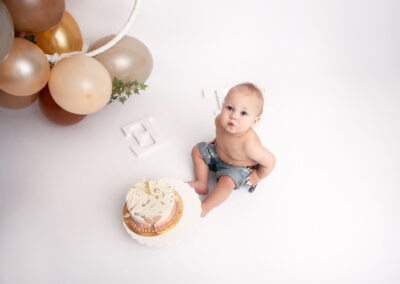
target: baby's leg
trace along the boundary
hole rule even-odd
[[[196,180],[189,182],[189,185],[194,188],[197,193],[200,194],[207,194],[208,192],[208,181],[209,169],[207,164],[205,163],[203,158],[197,145],[193,147],[192,154],[192,159],[193,161]]]
[[[233,180],[228,176],[221,176],[215,187],[207,197],[208,198],[204,199],[201,205],[202,207],[201,217],[204,217],[207,213],[227,199],[235,187],[235,184]]]

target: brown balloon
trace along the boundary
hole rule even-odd
[[[104,65],[110,74],[111,78],[117,77],[119,79],[125,82],[136,80],[140,82],[145,82],[148,78],[152,70],[153,64],[152,56],[148,48],[139,40],[130,36],[125,36],[120,40],[114,46],[94,57],[97,60]],[[90,47],[88,51],[94,50],[102,46],[114,38],[113,34],[97,41]]]
[[[41,48],[43,52],[50,55],[56,53],[60,54],[65,53],[76,51],[81,51],[83,45],[82,36],[79,27],[77,23],[74,19],[71,14],[66,11],[65,10],[64,15],[59,23],[54,27],[52,29],[41,32],[33,33],[29,33],[25,36],[34,36],[34,40],[39,47]]]
[[[34,103],[38,97],[39,96],[39,92],[35,94],[28,96],[19,96],[11,95],[1,90],[0,91],[0,106],[10,109],[19,109],[24,108]]]
[[[9,11],[13,20],[15,30],[19,31],[30,32],[37,32],[47,30],[51,28],[57,24],[61,19],[63,15],[65,8],[65,0],[3,0]]]
[[[39,102],[40,108],[44,115],[51,121],[57,124],[64,125],[71,125],[75,124],[79,122],[87,116],[85,115],[81,115],[75,114],[68,112],[60,107],[54,100],[51,95],[47,85],[40,92]]]

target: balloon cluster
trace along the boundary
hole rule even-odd
[[[109,49],[93,57],[82,54],[76,54],[65,57],[51,67],[45,54],[80,52],[83,45],[81,33],[78,25],[70,13],[65,10],[65,0],[0,0],[0,106],[16,109],[30,105],[39,97],[40,109],[48,119],[58,124],[67,125],[79,122],[88,114],[94,113],[102,108],[113,98],[113,86],[116,81],[134,87],[137,94],[139,86],[143,86],[152,71],[153,63],[151,53],[143,43],[133,37],[125,36]],[[113,36],[109,36],[98,40],[88,50],[93,50],[112,40]],[[25,37],[15,37],[15,34]],[[124,103],[125,98],[119,100]]]

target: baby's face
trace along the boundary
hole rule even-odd
[[[244,94],[239,91],[233,91],[227,95],[224,102],[220,117],[223,128],[228,132],[232,134],[240,134],[245,132],[255,125],[260,119],[259,114],[259,98],[254,94]]]

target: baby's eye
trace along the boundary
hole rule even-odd
[[[249,114],[245,111],[242,111],[240,114],[243,116],[245,116]]]
[[[232,106],[227,106],[227,108],[226,106],[227,110],[231,111],[233,109]]]

